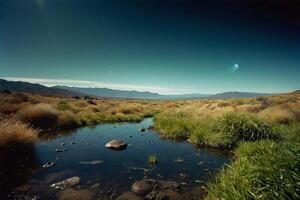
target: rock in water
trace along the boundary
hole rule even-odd
[[[62,190],[62,191],[58,193],[59,200],[90,200],[94,199],[95,194],[86,189],[82,190],[77,190],[70,188],[68,189]]]
[[[156,185],[157,184],[155,180],[151,179],[143,179],[145,180],[141,180],[134,183],[131,188],[134,193],[140,196],[144,196],[151,192]]]
[[[69,188],[73,187],[79,184],[80,182],[80,177],[72,177],[67,179],[66,179],[62,181],[52,184],[49,186],[57,189],[62,189]]]
[[[86,164],[86,165],[90,164],[91,165],[101,164],[104,162],[101,160],[96,160],[94,161],[81,161],[78,163],[82,164]]]
[[[127,192],[123,194],[116,199],[117,200],[143,200],[143,198],[138,196],[131,192]]]
[[[116,150],[123,150],[127,148],[127,143],[123,142],[125,141],[117,140],[113,140],[109,142],[104,146],[107,148],[113,149]]]
[[[145,132],[146,129],[144,128],[140,128],[139,131],[141,132]]]

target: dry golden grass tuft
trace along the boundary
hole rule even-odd
[[[253,105],[251,104],[242,104],[244,105],[240,105],[236,106],[237,111],[246,112],[254,113],[259,112],[262,108],[262,106],[258,104]]]
[[[258,116],[266,120],[267,121],[274,123],[287,123],[296,122],[297,120],[297,115],[296,115],[291,108],[283,106],[273,106],[275,107],[270,107],[265,109],[260,112],[259,112]]]
[[[2,120],[4,121],[0,121],[0,146],[4,146],[16,144],[29,144],[34,142],[37,138],[38,131],[30,127],[26,124],[18,121],[10,120]]]
[[[33,105],[27,106],[20,110],[18,112],[16,115],[18,120],[22,121],[23,122],[31,124],[33,127],[38,128],[46,129],[55,127],[58,119],[59,113],[55,108],[48,104],[35,104],[37,105]]]
[[[63,113],[62,111],[58,117],[57,123],[57,127],[61,128],[62,129],[70,129],[75,128],[79,126],[80,126],[80,122],[77,116],[73,112],[69,111],[64,111]]]

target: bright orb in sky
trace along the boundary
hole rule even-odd
[[[233,68],[232,66],[232,71],[236,71],[239,67],[239,65],[238,64],[234,64]]]

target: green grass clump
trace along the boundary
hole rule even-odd
[[[225,137],[229,140],[230,145],[235,145],[241,141],[256,141],[266,139],[278,139],[279,136],[275,132],[271,126],[254,116],[247,114],[242,114],[228,113],[217,119],[214,123],[212,127],[212,132],[223,133]]]
[[[293,123],[291,124],[274,124],[273,127],[276,132],[286,141],[300,145],[300,123]]]
[[[278,139],[279,137],[271,126],[254,116],[249,114],[242,114],[228,113],[216,119],[208,118],[195,118],[184,112],[165,112],[158,114],[155,118],[155,122],[154,127],[163,135],[169,138],[178,139],[187,139],[191,142],[212,147],[232,148],[237,145],[241,141],[256,141],[264,139]]]
[[[57,109],[61,111],[74,110],[71,105],[70,105],[65,101],[60,101],[57,105]]]
[[[156,130],[158,130],[160,133],[169,138],[178,139],[187,139],[190,135],[192,131],[192,129],[196,126],[197,122],[187,115],[186,113],[182,112],[165,112],[157,115],[154,120],[155,122],[154,126]]]
[[[156,154],[151,154],[153,155],[149,155],[148,158],[148,163],[152,165],[153,165],[157,164],[158,160]]]
[[[299,171],[300,163],[300,148],[296,145],[285,143],[277,143],[273,141],[259,141],[257,142],[247,142],[241,143],[235,151],[237,158],[231,165],[221,171],[221,173],[216,177],[216,182],[208,184],[208,193],[207,200],[222,199],[300,199],[300,175]]]
[[[27,123],[31,125],[35,128],[44,129],[55,128],[58,120],[59,112],[55,108],[48,104],[36,104],[38,105],[29,106],[22,109],[18,111],[16,115],[18,120],[23,121],[21,122]]]

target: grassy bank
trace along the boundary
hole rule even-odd
[[[44,130],[68,129],[88,125],[93,125],[101,123],[114,122],[134,122],[141,121],[143,118],[152,116],[163,108],[164,104],[163,102],[156,102],[150,101],[102,99],[93,98],[49,97],[38,95],[15,93],[10,94],[4,93],[0,93],[1,98],[0,101],[0,119],[13,119],[27,124],[37,129]]]
[[[231,149],[234,153],[235,157],[232,163],[221,170],[215,179],[211,180],[207,188],[208,194],[206,199],[274,199],[300,199],[300,120],[299,116],[300,110],[300,100],[299,95],[296,96],[286,96],[263,98],[242,99],[220,100],[210,100],[194,102],[163,112],[155,116],[155,129],[159,131],[162,136],[175,139],[179,138],[184,139],[197,144],[210,147]]]
[[[193,116],[183,112],[169,112],[165,113],[161,113],[155,117],[155,129],[168,138],[179,139],[187,139],[191,142],[197,144],[211,147],[226,148],[230,149],[238,145],[239,142],[244,141],[256,141],[266,139],[272,139],[276,140],[280,139],[280,135],[276,133],[274,128],[269,125],[262,120],[253,115],[242,113],[237,114],[233,113],[228,113],[216,118],[209,117],[203,118],[196,118]]]
[[[211,200],[220,199],[300,199],[300,126],[299,122],[291,122],[288,124],[273,124],[267,123],[256,116],[243,113],[228,113],[216,118],[198,118],[191,117],[188,113],[178,112],[168,112],[157,115],[155,119],[155,128],[161,132],[164,136],[171,138],[183,138],[187,139],[191,142],[207,146],[221,148],[232,149],[235,155],[234,161],[228,166],[221,170],[217,178],[211,181],[208,186],[208,194],[207,199]]]
[[[83,98],[77,97],[55,97],[18,93],[10,93],[0,92],[0,120],[1,124],[0,131],[0,146],[5,146],[14,143],[28,143],[36,140],[38,131],[52,131],[70,129],[88,125],[94,125],[102,123],[127,122],[138,122],[142,120],[146,117],[152,116],[163,109],[163,107],[168,104],[164,102],[154,101],[105,99],[87,97]]]
[[[287,143],[278,143],[271,141],[260,141],[251,143],[247,142],[240,144],[238,148],[234,151],[237,158],[232,164],[221,171],[216,180],[208,185],[208,200],[221,199],[300,199],[300,177],[299,173],[300,159],[300,149],[298,145]]]

